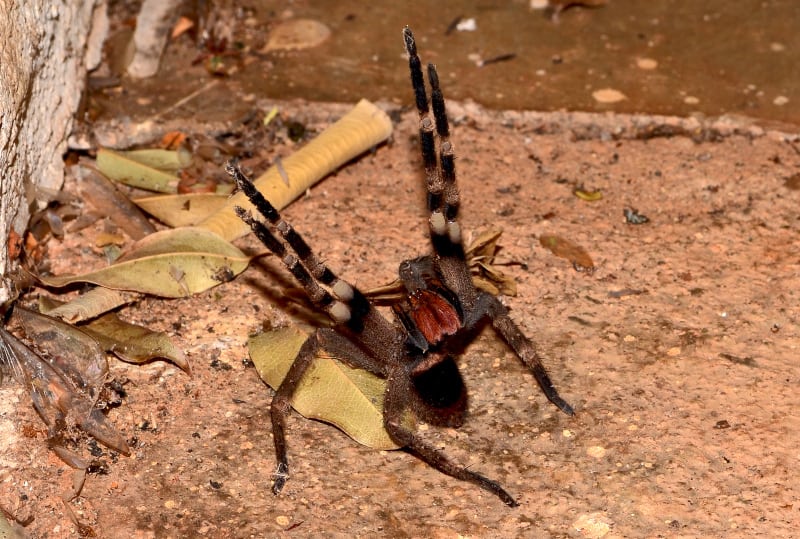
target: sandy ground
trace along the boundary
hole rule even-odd
[[[800,171],[800,149],[778,135],[751,128],[740,134],[695,131],[693,136],[629,136],[636,121],[627,117],[490,113],[473,106],[452,105],[465,231],[503,228],[501,260],[525,263],[507,268],[519,283],[519,296],[505,299],[515,320],[537,343],[557,387],[578,412],[570,419],[548,404],[523,366],[490,330],[469,347],[460,362],[470,390],[470,418],[459,431],[428,429],[424,435],[462,463],[500,481],[521,503],[515,510],[475,487],[444,476],[403,451],[379,452],[360,446],[333,427],[294,416],[288,424],[292,475],[281,497],[269,492],[274,462],[268,408],[272,394],[246,360],[245,340],[264,326],[291,323],[280,298],[289,280],[272,258],[263,259],[235,280],[192,298],[177,300],[145,299],[121,312],[123,318],[169,332],[191,359],[193,377],[162,361],[138,367],[111,360],[112,375],[125,383],[127,398],[109,417],[135,448],[130,459],[102,450],[105,473],[90,475],[80,497],[68,505],[87,527],[79,531],[59,497],[72,486],[73,472],[46,448],[44,427],[19,386],[5,382],[0,391],[0,501],[17,515],[34,517],[25,532],[32,537],[312,537],[316,536],[407,537],[792,537],[800,523],[798,384],[800,257],[797,176]],[[399,261],[427,252],[422,180],[414,114],[400,113],[393,141],[332,175],[283,212],[335,269],[365,289],[394,279]],[[54,273],[98,267],[104,262],[93,241],[100,224],[50,244]],[[580,272],[539,245],[539,236],[554,233],[585,247],[597,264],[594,273]],[[622,210],[633,207],[650,219],[643,225],[626,224]],[[587,203],[572,193],[578,186],[602,192],[602,200]],[[300,104],[321,119],[332,117],[342,108]],[[286,156],[293,144],[284,142],[268,151]],[[251,237],[241,247],[258,249]]]

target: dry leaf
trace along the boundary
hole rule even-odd
[[[40,297],[40,303],[39,308],[41,312],[50,316],[60,318],[65,321],[74,324],[99,316],[127,303],[131,303],[139,298],[138,294],[118,291],[100,287],[96,287],[67,303],[55,303],[44,296]]]
[[[582,247],[562,237],[551,235],[540,236],[540,244],[557,256],[569,260],[577,271],[585,271],[590,272],[594,270],[594,264],[588,252]]]
[[[116,314],[111,313],[80,327],[83,331],[95,338],[105,350],[114,354],[122,360],[131,363],[140,364],[159,358],[169,360],[184,371],[190,374],[190,366],[185,356],[181,350],[176,348],[168,336],[162,332],[153,331],[145,327],[123,321]]]
[[[188,227],[157,232],[137,242],[127,254],[119,258],[113,265],[81,275],[44,277],[39,278],[46,286],[61,287],[74,283],[90,282],[107,288],[145,293],[163,297],[185,297],[228,281],[246,269],[250,259],[237,248],[209,231]]]
[[[44,359],[76,387],[90,397],[95,397],[102,386],[108,373],[108,365],[104,352],[95,339],[73,326],[55,318],[41,314],[16,306],[13,312],[13,320],[23,328],[27,340],[35,343],[38,349],[48,352]]]
[[[465,251],[466,258],[469,260],[478,257],[482,258],[489,257],[493,258],[496,251],[498,241],[502,234],[502,230],[496,229],[491,229],[479,233],[472,241]]]
[[[154,167],[152,163],[166,164],[167,162],[173,163],[172,159],[166,159],[163,155],[159,156],[137,152],[119,152],[101,148],[97,154],[96,163],[97,167],[104,175],[110,179],[130,186],[157,192],[176,193],[179,179],[174,172],[166,172]],[[178,153],[165,150],[147,150],[151,152],[165,152],[175,154]],[[174,162],[178,161],[176,154]],[[144,158],[145,162],[137,160]]]
[[[184,33],[190,31],[194,26],[194,21],[186,16],[181,16],[174,25],[170,34],[170,39],[175,39]]]
[[[466,249],[465,254],[473,275],[473,281],[476,287],[493,295],[502,294],[508,296],[517,296],[517,285],[514,278],[501,272],[495,264],[495,258],[499,248],[498,242],[503,230],[497,229],[490,229],[479,234]]]
[[[115,246],[120,247],[125,244],[125,238],[122,234],[118,234],[103,232],[99,232],[95,237],[94,245],[99,248],[110,246]]]
[[[170,150],[176,150],[184,145],[187,139],[187,135],[180,131],[169,131],[163,135],[159,144],[159,148]]]
[[[383,403],[386,381],[364,370],[351,368],[326,354],[320,354],[305,374],[292,399],[292,406],[303,416],[331,423],[339,428],[359,443],[377,449],[395,449],[399,448],[383,427]],[[294,361],[300,348],[308,336],[297,327],[287,327],[260,334],[250,339],[248,345],[251,357],[261,378],[273,388],[277,389]]]
[[[225,195],[206,193],[192,193],[194,194],[163,195],[140,198],[132,201],[143,210],[168,226],[175,228],[196,225],[217,211],[225,205],[229,197]]]
[[[470,268],[474,285],[479,289],[493,295],[503,294],[509,296],[517,296],[517,286],[515,280],[498,269],[494,262],[498,246],[498,241],[502,234],[502,230],[491,229],[480,233],[465,250],[465,257]],[[382,304],[393,304],[406,296],[405,288],[399,278],[388,284],[382,285],[368,290],[364,293],[370,300]]]
[[[182,146],[175,150],[170,150],[159,148],[152,148],[119,152],[115,152],[119,155],[127,159],[157,170],[165,172],[176,172],[192,165],[193,159],[191,152]]]
[[[122,193],[118,190],[112,182],[96,170],[90,167],[83,166],[78,170],[82,180],[78,185],[81,194],[100,214],[109,218],[133,239],[138,240],[156,231],[153,226],[136,206]]]
[[[48,426],[55,428],[64,420],[69,419],[103,444],[126,455],[130,455],[130,450],[124,438],[113,426],[103,413],[94,407],[95,399],[73,385],[69,378],[15,337],[0,326],[0,353],[5,361],[11,364],[14,375],[26,388],[29,392],[36,410]],[[59,338],[54,336],[45,340],[43,344],[56,346],[50,355],[59,353]]]
[[[589,191],[581,187],[577,187],[573,190],[573,194],[580,199],[585,201],[592,202],[601,200],[603,198],[602,191],[598,190],[593,191]]]
[[[292,19],[278,25],[270,31],[267,43],[261,51],[265,53],[277,50],[299,50],[317,46],[330,37],[331,31],[329,27],[319,21],[308,19]]]

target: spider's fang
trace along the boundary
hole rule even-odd
[[[430,290],[420,289],[409,296],[411,317],[417,327],[429,344],[435,345],[442,341],[446,336],[454,335],[461,327],[462,321],[457,309],[444,297],[437,293]]]

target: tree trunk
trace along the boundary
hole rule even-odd
[[[0,307],[13,293],[6,278],[15,263],[9,259],[7,240],[12,229],[22,236],[27,225],[31,210],[42,206],[63,185],[63,157],[88,70],[99,63],[101,46],[107,30],[106,0],[78,2],[51,2],[47,0],[0,0]]]

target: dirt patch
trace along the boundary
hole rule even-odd
[[[273,258],[264,258],[235,280],[192,298],[176,300],[145,299],[121,312],[125,319],[169,332],[192,361],[193,377],[164,362],[137,367],[113,361],[112,376],[125,382],[126,399],[109,417],[135,447],[130,459],[100,449],[105,472],[90,476],[72,510],[98,537],[425,536],[524,536],[593,537],[794,535],[800,518],[797,447],[798,311],[800,283],[799,192],[785,182],[800,169],[797,144],[751,131],[697,143],[687,136],[623,138],[603,126],[587,137],[587,118],[500,113],[452,104],[464,230],[503,227],[501,260],[524,263],[508,269],[518,281],[519,296],[506,299],[515,320],[537,343],[557,387],[578,413],[571,419],[550,406],[518,359],[489,331],[470,347],[461,362],[470,391],[470,418],[461,430],[428,430],[425,435],[459,461],[501,482],[522,504],[511,510],[483,491],[440,474],[403,451],[380,452],[361,447],[330,426],[293,417],[288,424],[292,475],[281,497],[269,492],[274,461],[268,411],[271,394],[247,362],[246,337],[264,326],[291,323],[283,296],[289,279]],[[334,268],[364,289],[393,280],[399,261],[427,252],[423,188],[414,114],[402,113],[392,141],[328,178],[283,213]],[[17,385],[0,386],[0,496],[6,508],[35,517],[26,530],[33,537],[78,537],[81,533],[65,512],[60,495],[72,485],[72,472],[46,448],[44,427]],[[93,243],[100,224],[50,245],[54,273],[74,272],[104,264]],[[539,244],[540,235],[561,235],[587,250],[597,267],[593,273],[579,272]],[[317,118],[334,117],[342,108],[313,104]],[[586,201],[573,194],[576,187],[603,194],[599,201]],[[632,125],[632,118],[601,118],[593,125]],[[626,207],[649,219],[644,225],[626,222]],[[291,142],[270,149],[285,155]],[[239,245],[256,250],[251,237]]]

